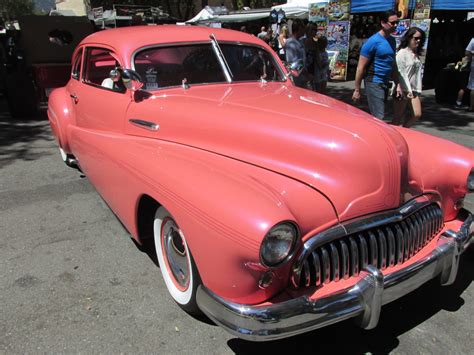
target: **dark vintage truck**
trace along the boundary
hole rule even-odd
[[[32,16],[24,16],[19,19],[20,31],[16,39],[17,50],[14,58],[8,63],[4,86],[10,112],[13,117],[25,117],[32,116],[42,109],[46,108],[49,94],[54,88],[64,86],[70,77],[70,63],[73,50],[82,39],[94,31],[92,23],[85,17],[59,16]]]

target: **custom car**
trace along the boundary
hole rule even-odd
[[[138,243],[152,241],[166,286],[173,300],[189,313],[202,312],[237,337],[257,341],[283,338],[351,318],[366,330],[377,326],[382,306],[408,293],[435,277],[444,285],[451,285],[456,278],[461,254],[469,247],[473,233],[472,214],[462,207],[466,194],[474,191],[473,150],[417,131],[387,124],[358,109],[327,96],[294,86],[292,79],[298,73],[285,67],[269,46],[252,35],[225,29],[171,25],[123,28],[94,33],[82,40],[73,53],[71,77],[67,85],[50,93],[48,116],[64,162],[82,171]]]

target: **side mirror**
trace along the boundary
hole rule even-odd
[[[140,75],[135,71],[130,69],[117,69],[119,75],[118,76],[117,80],[121,79],[124,86],[128,89],[132,91],[136,91],[140,90],[143,86],[144,82]],[[111,79],[114,80],[114,78],[112,78],[112,69],[111,74]]]
[[[304,67],[303,63],[299,62],[294,62],[290,64],[288,63],[286,64],[286,68],[288,72],[288,77],[292,78],[296,78],[299,77],[304,68]]]

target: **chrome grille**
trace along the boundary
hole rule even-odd
[[[358,275],[368,264],[372,265],[382,270],[403,263],[412,257],[431,241],[443,227],[443,213],[437,204],[429,204],[410,215],[402,220],[378,226],[341,237],[318,246],[308,252],[297,272],[293,274],[293,283],[295,287],[302,287],[318,286],[343,279]]]

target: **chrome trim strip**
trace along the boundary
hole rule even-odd
[[[352,317],[362,328],[371,329],[377,325],[380,314],[381,306],[403,296],[417,288],[427,281],[441,274],[441,285],[448,285],[453,282],[457,274],[460,256],[472,241],[474,234],[473,216],[467,210],[462,210],[464,221],[459,231],[446,230],[438,241],[437,246],[431,253],[412,265],[384,277],[378,268],[368,265],[358,277],[358,282],[352,287],[344,289],[325,297],[313,300],[306,296],[273,303],[267,306],[238,304],[233,302],[226,301],[201,285],[197,291],[197,302],[200,308],[208,317],[234,335],[247,340],[262,341],[284,338],[332,324]]]
[[[153,131],[155,131],[159,130],[160,126],[159,125],[149,121],[138,119],[129,119],[129,122],[134,125],[138,127]]]

